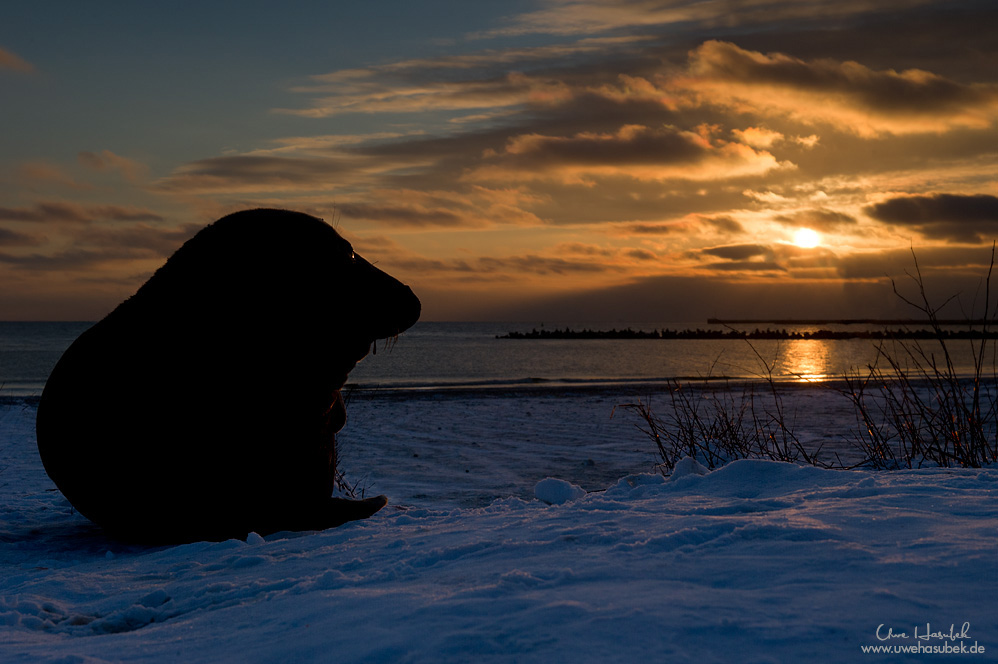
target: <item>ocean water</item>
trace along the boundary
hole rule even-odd
[[[844,375],[856,375],[877,358],[877,342],[866,339],[814,340],[739,340],[693,339],[675,340],[647,339],[604,340],[506,339],[495,338],[512,331],[527,332],[543,325],[531,323],[483,323],[421,322],[392,342],[381,341],[350,375],[350,384],[361,389],[476,389],[525,386],[596,386],[656,384],[679,378],[723,377],[750,380],[764,378],[770,371],[777,380],[819,382],[839,379]],[[0,322],[0,397],[38,396],[61,353],[92,323],[80,322]],[[620,323],[558,322],[543,324],[546,329],[699,329],[724,329],[697,321]],[[959,372],[970,374],[973,370],[974,350],[979,344],[952,340],[948,345]],[[922,347],[941,358],[937,342],[921,341]],[[782,326],[791,331],[816,331],[818,326]],[[822,325],[822,329],[845,329],[841,326]]]

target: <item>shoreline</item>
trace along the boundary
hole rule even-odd
[[[588,395],[627,396],[666,392],[674,388],[676,384],[697,389],[739,389],[769,386],[771,380],[765,376],[677,376],[647,379],[549,379],[531,378],[509,381],[491,381],[464,383],[393,383],[381,384],[348,382],[343,388],[344,397],[368,399],[388,398],[401,399],[486,399],[498,396],[520,397],[545,396],[584,396]],[[773,376],[771,383],[779,389],[788,391],[824,389],[835,393],[846,389],[849,380],[860,381],[867,380],[864,374],[845,376]],[[17,405],[36,406],[41,398],[40,393],[24,394],[0,394],[0,405]],[[913,378],[912,385],[927,385],[930,381],[924,378]],[[998,384],[998,377],[987,377],[981,382]],[[958,377],[962,380],[973,381],[973,375],[965,374]]]
[[[923,329],[901,330],[844,330],[790,331],[783,329],[775,330],[771,329],[747,331],[741,330],[667,329],[646,331],[627,328],[619,330],[574,330],[569,328],[549,330],[533,328],[530,332],[509,332],[504,335],[495,335],[495,339],[506,340],[845,340],[858,339],[881,340],[983,340],[998,339],[998,330],[975,329],[951,330]]]

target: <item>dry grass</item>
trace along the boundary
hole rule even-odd
[[[660,469],[664,474],[670,474],[679,460],[688,456],[713,469],[736,459],[753,458],[807,464],[829,468],[868,467],[878,469],[916,468],[925,466],[952,467],[981,467],[998,462],[998,357],[993,337],[971,340],[975,368],[970,376],[957,372],[950,347],[936,315],[950,300],[937,307],[931,306],[914,252],[915,272],[909,275],[919,294],[916,300],[907,298],[893,285],[897,296],[922,313],[936,336],[929,343],[913,339],[896,339],[878,342],[876,359],[862,375],[844,376],[846,387],[841,393],[852,402],[862,431],[850,442],[843,431],[843,442],[857,446],[863,461],[846,466],[836,456],[805,448],[793,431],[797,413],[786,410],[770,365],[752,348],[764,369],[761,383],[736,386],[704,378],[698,383],[669,383],[669,407],[665,416],[654,415],[649,404],[638,401],[617,406],[639,416],[638,428],[656,444]],[[984,308],[982,333],[987,331],[987,320],[997,313],[991,303],[990,284],[996,255],[993,245],[990,268],[982,283]]]
[[[837,457],[830,459],[819,449],[807,449],[794,432],[797,412],[787,409],[770,364],[751,346],[764,369],[761,384],[748,383],[733,385],[727,381],[711,380],[710,374],[698,381],[689,382],[669,381],[669,407],[664,417],[655,416],[649,404],[638,402],[622,404],[616,407],[635,413],[642,420],[637,428],[654,441],[659,457],[658,469],[665,474],[670,474],[679,460],[690,456],[711,470],[734,460],[750,458],[806,464],[829,468],[842,466]]]
[[[904,297],[894,284],[895,294],[923,314],[937,335],[935,342],[923,343],[916,340],[896,340],[878,344],[876,360],[868,366],[866,375],[846,377],[847,389],[844,394],[852,401],[864,430],[857,440],[870,467],[886,469],[938,466],[980,467],[998,462],[998,400],[995,341],[986,337],[969,342],[972,346],[974,369],[969,377],[956,371],[949,344],[942,334],[937,313],[945,304],[933,308],[926,294],[924,280],[913,252],[916,272],[908,275],[918,291],[917,301]],[[984,312],[980,332],[987,332],[987,320],[995,314],[990,301],[990,286],[995,256],[993,246],[990,267],[983,282]]]

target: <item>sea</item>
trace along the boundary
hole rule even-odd
[[[420,322],[396,339],[379,341],[368,356],[351,372],[348,387],[359,390],[461,390],[598,388],[665,385],[671,382],[704,378],[749,381],[823,382],[864,375],[878,358],[878,343],[868,338],[844,339],[539,339],[504,339],[509,332],[564,329],[579,330],[726,330],[727,326],[699,321],[546,321],[542,322]],[[0,397],[39,397],[49,374],[65,349],[93,322],[0,322]],[[980,342],[948,341],[948,345],[957,373],[972,375]],[[857,330],[857,325],[768,325],[736,325],[736,329],[779,329],[791,332],[814,332],[820,329]],[[931,361],[943,362],[942,349],[936,341],[919,341]],[[994,342],[987,343],[993,354]]]

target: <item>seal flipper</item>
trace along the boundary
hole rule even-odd
[[[350,521],[365,519],[370,517],[387,505],[388,501],[386,496],[379,495],[374,497],[357,500],[331,497],[327,499],[325,507],[325,522],[322,528],[329,528],[336,527]]]

